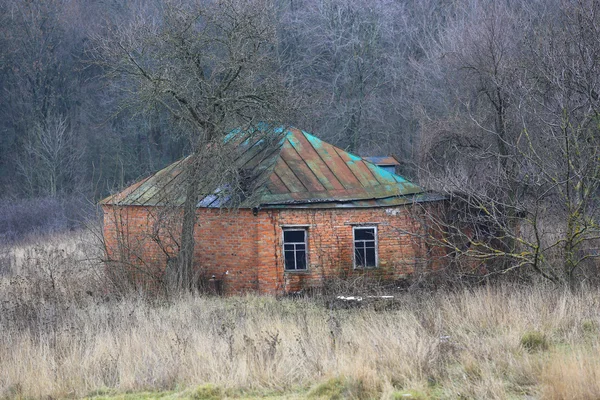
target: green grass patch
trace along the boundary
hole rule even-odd
[[[211,384],[205,384],[207,385],[202,385],[196,388],[191,394],[190,398],[194,400],[219,400],[224,398],[224,393],[220,388],[215,386]]]
[[[549,342],[545,334],[541,332],[537,331],[529,331],[525,332],[521,338],[520,343],[523,348],[529,352],[546,351],[549,347]]]
[[[153,392],[147,391],[149,392],[121,393],[109,393],[97,394],[93,393],[85,399],[96,400],[148,400],[161,399],[163,400],[187,398],[185,397],[180,397],[179,393],[168,391],[159,391]]]
[[[179,391],[167,391],[124,393],[118,393],[114,391],[102,390],[98,390],[91,393],[85,398],[91,400],[195,400],[209,400],[232,399],[248,400],[269,399],[277,399],[298,400],[307,398],[307,393],[301,390],[282,393],[274,391],[256,391],[226,390],[211,384],[200,385],[200,386]]]
[[[581,328],[584,334],[588,335],[592,335],[597,334],[599,330],[598,328],[598,324],[596,321],[587,319],[581,322]]]
[[[326,399],[330,400],[353,399],[368,399],[377,397],[375,394],[366,389],[366,388],[362,381],[339,377],[336,377],[319,384],[308,393],[308,398],[313,399]]]

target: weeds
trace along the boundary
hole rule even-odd
[[[351,378],[332,378],[322,383],[317,385],[314,389],[309,392],[308,397],[312,399],[325,399],[332,400],[355,399],[367,399],[374,398],[377,392],[371,392],[365,386],[361,380],[355,380]]]
[[[522,347],[526,350],[530,352],[543,351],[547,350],[549,346],[549,342],[545,334],[538,331],[528,331],[523,334],[520,342]]]
[[[190,397],[191,399],[196,400],[218,400],[223,399],[224,395],[221,389],[215,386],[210,384],[206,384],[198,387],[194,390]]]
[[[586,334],[590,335],[597,334],[599,330],[597,321],[587,319],[582,321],[581,325],[582,331]]]
[[[600,292],[591,289],[575,292],[551,290],[538,286],[524,288],[502,285],[463,290],[398,294],[392,309],[383,310],[367,307],[348,309],[327,307],[321,298],[300,297],[292,299],[253,296],[220,298],[188,295],[150,300],[138,293],[113,298],[98,266],[83,251],[86,247],[68,241],[35,245],[9,250],[0,280],[0,398],[80,397],[92,394],[112,396],[127,393],[181,394],[182,398],[215,399],[223,397],[284,393],[313,398],[371,398],[502,399],[529,396],[552,399],[572,398],[593,399],[600,397],[600,340],[595,310],[600,304]],[[551,332],[552,343],[545,332]]]

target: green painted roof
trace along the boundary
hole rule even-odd
[[[417,201],[438,200],[442,197],[424,193],[423,189],[400,176],[387,171],[368,161],[325,142],[306,132],[293,128],[286,129],[280,128],[272,129],[262,126],[255,129],[246,131],[236,130],[226,136],[224,141],[234,153],[235,167],[247,178],[244,186],[252,195],[239,201],[237,205],[241,207],[365,207],[388,206]],[[103,204],[153,206],[164,205],[182,205],[185,200],[185,185],[186,165],[190,163],[190,156],[172,164],[154,174],[103,200]],[[201,188],[203,194],[198,203],[198,207],[216,207],[229,206],[232,201],[232,193],[221,186]]]

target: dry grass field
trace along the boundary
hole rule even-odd
[[[106,284],[88,235],[70,235],[0,250],[0,398],[193,398],[197,399],[279,397],[289,398],[480,399],[600,399],[600,291],[591,288],[575,294],[551,287],[521,287],[506,285],[460,290],[401,294],[389,307],[371,306],[347,309],[328,307],[324,298],[279,299],[253,296],[221,298],[188,295],[175,298],[147,299],[141,293],[117,297],[106,292]]]

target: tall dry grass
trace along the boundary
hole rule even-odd
[[[100,390],[118,391],[182,390],[210,382],[227,393],[258,392],[301,393],[325,397],[386,398],[497,399],[528,398],[557,399],[600,399],[600,294],[595,288],[573,293],[551,287],[519,287],[507,285],[431,293],[402,293],[388,310],[376,308],[332,309],[320,298],[282,299],[255,296],[220,298],[187,295],[168,299],[146,299],[141,293],[118,297],[104,293],[101,267],[85,254],[88,247],[71,238],[63,238],[61,243],[75,243],[71,246],[51,245],[15,249],[0,279],[0,397],[81,397]]]

